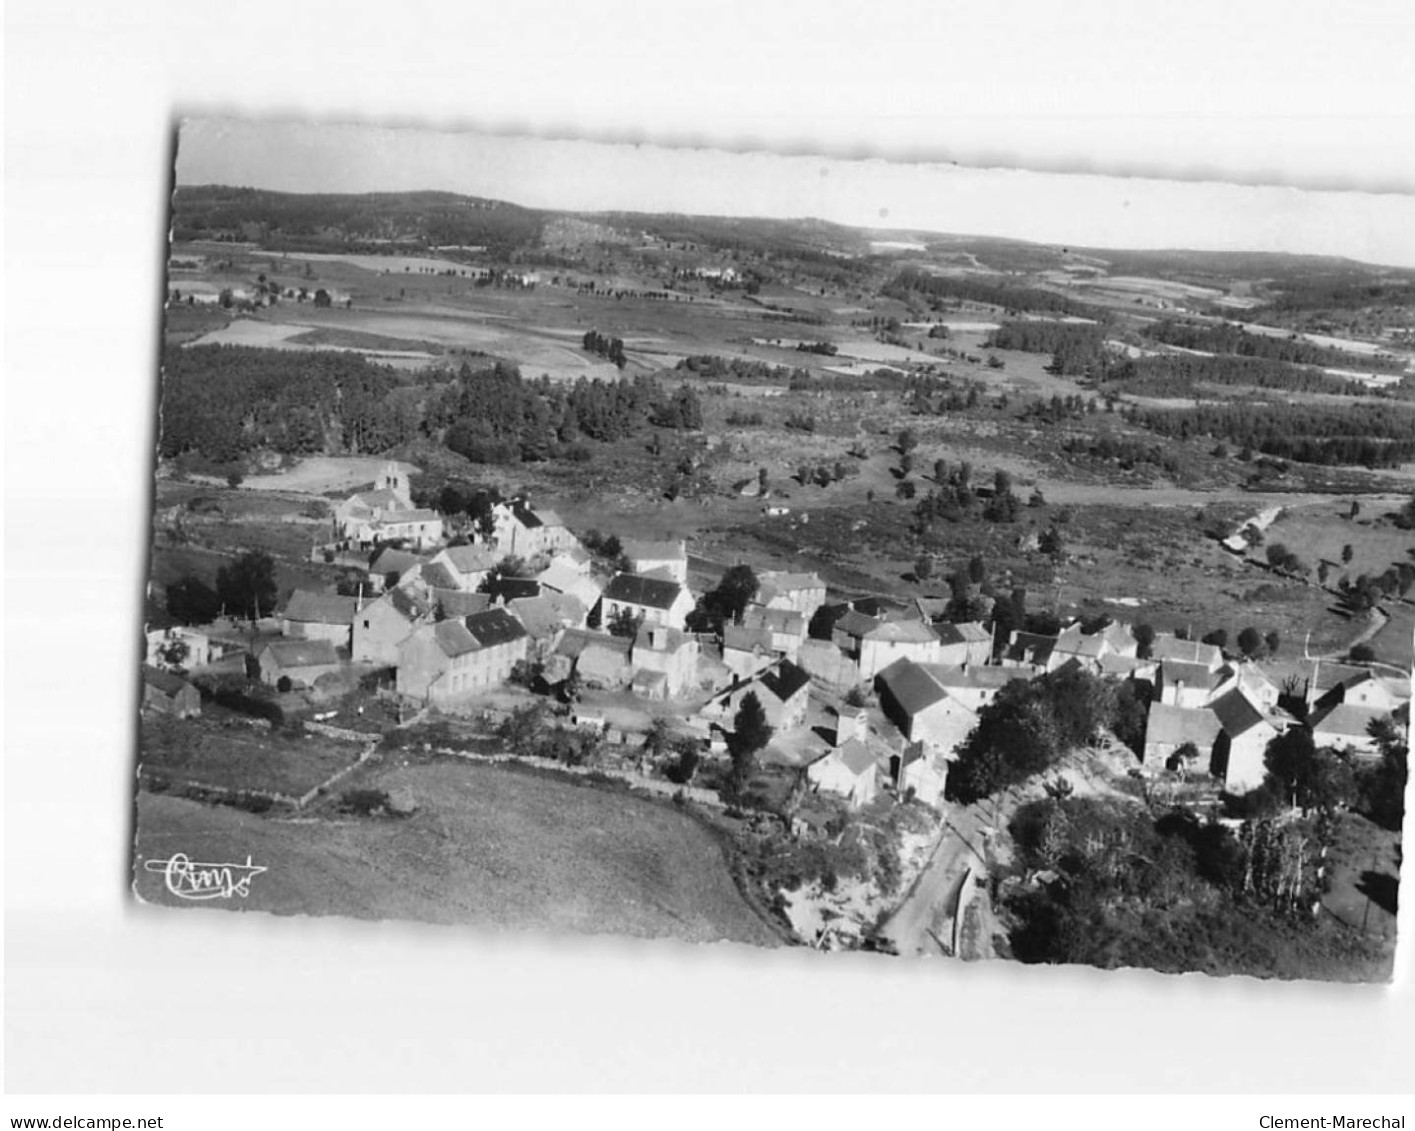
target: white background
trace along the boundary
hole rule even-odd
[[[786,1089],[1073,1091],[1364,1091],[1408,1087],[1412,996],[1408,944],[1394,989],[1266,984],[1243,980],[908,962],[601,939],[548,939],[380,924],[156,911],[125,899],[137,648],[152,451],[153,387],[172,114],[182,108],[532,129],[556,134],[1010,162],[1044,168],[1213,176],[1365,189],[1415,190],[1412,6],[1408,3],[1188,3],[1164,8],[1120,3],[720,3],[281,4],[14,3],[6,9],[5,705],[6,1070],[11,1091],[356,1091]]]

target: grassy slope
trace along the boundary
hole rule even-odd
[[[290,822],[148,793],[139,797],[137,849],[141,858],[163,858],[178,850],[203,861],[244,860],[247,854],[271,870],[257,878],[244,908],[287,914],[335,914],[369,918],[405,918],[437,923],[677,937],[695,941],[731,940],[773,946],[777,937],[744,904],[710,835],[689,818],[665,806],[487,766],[437,763],[428,765],[389,765],[363,785],[410,788],[423,808],[410,820],[344,819]],[[138,891],[145,900],[176,903],[162,888],[160,876],[138,872]]]

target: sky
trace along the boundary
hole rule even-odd
[[[300,121],[201,117],[182,120],[176,167],[178,185],[229,184],[297,192],[444,190],[505,200],[526,206],[577,211],[610,210],[793,218],[809,216],[849,225],[1003,237],[1088,247],[1271,251],[1343,256],[1375,264],[1415,267],[1415,197],[1410,194],[1320,191],[1286,186],[1044,172],[1013,169],[692,148]]]

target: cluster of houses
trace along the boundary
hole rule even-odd
[[[393,671],[392,688],[407,705],[457,711],[508,680],[523,660],[545,685],[626,692],[644,701],[688,701],[690,729],[719,742],[748,693],[757,696],[779,744],[794,746],[814,787],[867,805],[885,782],[936,806],[942,800],[949,764],[987,706],[1005,686],[1075,665],[1096,674],[1138,681],[1149,704],[1142,761],[1154,766],[1202,765],[1234,793],[1262,784],[1267,742],[1299,721],[1278,685],[1257,664],[1228,658],[1216,646],[1160,634],[1145,654],[1128,626],[1112,622],[1088,634],[1077,622],[1048,637],[1019,631],[1000,643],[980,623],[949,624],[941,600],[872,597],[831,604],[824,582],[812,572],[763,572],[755,598],[719,638],[696,635],[687,625],[698,600],[689,587],[685,541],[627,541],[621,570],[606,577],[558,516],[519,497],[494,506],[490,532],[473,544],[446,545],[441,515],[412,507],[405,472],[389,463],[372,491],[355,494],[335,511],[336,536],[369,548],[396,537],[408,548],[382,547],[369,562],[367,584],[354,597],[297,589],[279,614],[280,634],[257,645],[252,658],[263,682],[281,688],[317,687],[355,664]],[[1369,723],[1406,707],[1410,689],[1361,669],[1315,664],[1305,680],[1304,714],[1320,745],[1374,753]],[[192,629],[168,629],[149,634],[144,705],[177,714],[199,711],[199,700],[183,691],[171,669],[199,668],[212,661],[212,643]],[[813,690],[835,701],[865,686],[878,692],[878,708],[840,706],[830,726],[807,727]],[[508,577],[501,566],[512,557],[525,567]]]

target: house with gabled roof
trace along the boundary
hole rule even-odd
[[[295,589],[281,615],[281,634],[290,638],[326,640],[339,647],[348,647],[351,642],[352,626],[361,603],[357,597]]]
[[[367,603],[355,615],[352,631],[352,657],[355,661],[393,666],[398,662],[398,647],[417,625],[433,618],[436,609],[430,600],[407,589],[394,587],[377,599]]]
[[[573,597],[587,610],[593,609],[602,596],[602,585],[589,574],[574,567],[561,557],[535,577],[543,592],[551,592]]]
[[[687,617],[694,607],[694,598],[685,586],[676,581],[620,572],[604,588],[601,601],[601,623],[608,625],[615,617],[625,614],[642,619],[644,624],[660,624],[679,629],[685,628]]]
[[[493,530],[490,542],[500,554],[530,559],[579,546],[578,541],[555,512],[544,508],[533,508],[526,497],[520,496],[492,506]]]
[[[1309,703],[1314,709],[1324,711],[1337,704],[1347,704],[1392,712],[1410,700],[1410,682],[1408,678],[1398,680],[1388,679],[1368,669],[1324,663],[1316,666],[1309,682],[1314,693],[1309,695]]]
[[[408,698],[437,706],[450,706],[505,682],[515,664],[527,657],[529,637],[524,627],[506,609],[495,608],[463,618],[437,621],[419,626],[399,645],[396,683],[397,691]]]
[[[491,607],[492,598],[490,594],[483,592],[468,592],[451,589],[431,589],[426,591],[426,599],[432,603],[436,612],[444,619],[453,618],[462,618],[485,611]]]
[[[320,676],[341,670],[341,664],[333,644],[328,639],[289,639],[273,640],[257,647],[255,654],[262,681],[272,686],[278,685],[282,677],[287,678],[294,687],[312,687]]]
[[[771,649],[794,660],[799,648],[806,638],[807,619],[801,612],[787,608],[777,607],[750,606],[742,612],[741,627],[751,630],[763,630],[769,635]]]
[[[1053,661],[1057,637],[1017,630],[1012,632],[999,660],[1001,666],[1026,670],[1036,674],[1042,674],[1055,669],[1060,661]]]
[[[560,594],[544,593],[535,597],[514,599],[504,606],[525,628],[531,640],[530,650],[539,656],[548,650],[563,629],[583,627],[586,612],[577,600]]]
[[[972,622],[958,623],[931,621],[935,634],[939,637],[938,663],[951,666],[983,666],[991,660],[992,636],[980,623]]]
[[[881,624],[882,620],[852,608],[847,607],[842,610],[832,610],[832,640],[845,654],[858,661],[863,638]]]
[[[1180,639],[1172,634],[1157,634],[1152,643],[1150,651],[1152,659],[1161,662],[1169,661],[1203,665],[1210,671],[1217,671],[1224,663],[1223,651],[1216,645],[1204,643],[1200,641]]]
[[[1287,727],[1283,716],[1265,713],[1248,698],[1243,691],[1236,686],[1214,700],[1211,707],[1223,730],[1215,744],[1210,771],[1224,783],[1225,789],[1232,793],[1244,793],[1262,785],[1266,775],[1265,754],[1269,742]]]
[[[577,674],[587,688],[614,690],[628,685],[634,675],[631,659],[632,641],[627,638],[583,629],[567,629],[555,641],[546,663],[545,678],[552,685],[561,683],[573,673]]]
[[[1165,659],[1158,666],[1155,683],[1156,700],[1167,705],[1191,708],[1203,707],[1238,685],[1238,673],[1232,666],[1224,665],[1217,669],[1210,669],[1205,664]]]
[[[768,609],[782,609],[800,613],[807,623],[826,600],[826,587],[824,581],[814,572],[810,573],[783,571],[765,571],[758,576],[759,586],[755,599],[756,603]]]
[[[393,585],[399,584],[412,572],[417,571],[428,559],[423,555],[391,546],[383,546],[374,556],[369,566],[369,580],[371,592],[378,593],[387,587],[391,576]]]
[[[723,629],[722,657],[724,665],[736,678],[745,678],[773,663],[779,654],[773,645],[772,633],[766,627],[750,628],[729,622]]]
[[[951,756],[947,751],[921,741],[906,743],[902,751],[890,755],[887,765],[889,775],[898,794],[902,797],[912,794],[919,801],[937,809],[943,802]]]
[[[148,665],[143,666],[143,690],[141,710],[158,714],[168,714],[180,719],[201,714],[201,697],[196,687],[173,672]]]
[[[1208,706],[1190,707],[1154,702],[1149,707],[1143,750],[1143,761],[1146,765],[1165,766],[1176,751],[1187,744],[1193,744],[1200,765],[1209,765],[1222,728],[1218,718]]]
[[[182,625],[171,625],[164,628],[154,628],[147,631],[145,663],[156,668],[189,670],[206,666],[211,663],[217,651],[207,635],[196,630]],[[171,662],[166,658],[180,655],[180,661]]]
[[[755,694],[762,706],[768,722],[778,732],[794,729],[804,724],[809,700],[810,676],[801,668],[789,660],[783,659],[746,679],[740,680],[717,694],[704,709],[704,713],[730,719],[735,716],[747,694]]]
[[[1378,707],[1363,706],[1357,703],[1338,702],[1320,711],[1309,720],[1316,747],[1350,751],[1358,756],[1375,757],[1380,756],[1380,747],[1371,733],[1372,724],[1391,718],[1391,712]]]
[[[1011,683],[1030,678],[1023,669],[988,666],[977,667],[968,665],[958,667],[938,664],[923,665],[931,677],[953,697],[974,712],[980,711],[996,699],[1004,687]]]
[[[666,541],[628,540],[622,543],[623,555],[627,560],[630,573],[674,580],[686,587],[688,578],[686,540]]]
[[[927,744],[931,750],[951,756],[977,726],[978,714],[962,698],[951,695],[938,676],[940,666],[920,664],[901,658],[881,671],[876,679],[881,708],[908,742]]]
[[[677,698],[695,690],[698,680],[699,642],[695,636],[671,627],[646,623],[639,628],[632,641],[630,658],[635,671],[635,679],[654,677],[651,686],[646,684],[649,697],[657,699]]]
[[[843,796],[853,809],[867,805],[877,797],[881,764],[887,760],[892,752],[864,729],[837,733],[837,740],[830,750],[806,767],[807,780],[817,789]]]
[[[432,559],[432,563],[440,568],[448,578],[451,584],[439,584],[438,588],[449,587],[468,592],[476,591],[496,567],[501,556],[484,546],[474,545],[459,545],[444,548]]]

